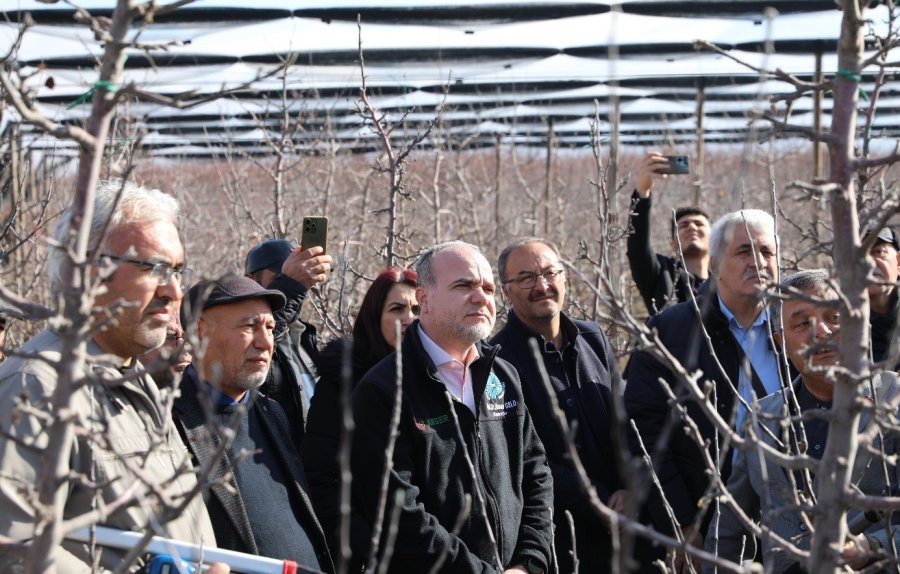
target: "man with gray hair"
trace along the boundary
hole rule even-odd
[[[477,247],[458,241],[435,245],[417,261],[419,319],[407,329],[400,351],[402,359],[399,372],[395,353],[384,359],[364,376],[355,392],[353,402],[355,423],[352,454],[353,499],[372,528],[381,519],[384,523],[380,560],[390,559],[388,572],[521,573],[548,573],[551,562],[553,484],[543,448],[524,403],[518,375],[512,365],[496,357],[497,350],[480,342],[492,332],[495,321],[495,285],[490,265]],[[382,478],[391,440],[394,405],[399,399],[400,417],[389,472],[388,493],[382,493]],[[396,541],[389,547],[391,517],[397,510]],[[378,500],[388,503],[382,517],[378,512]],[[399,494],[399,509],[393,509]]]
[[[709,443],[709,455],[721,464],[723,478],[727,478],[731,464],[731,453],[718,451],[717,429],[713,421],[696,401],[685,399],[691,394],[685,385],[697,385],[702,393],[707,382],[712,384],[711,404],[723,419],[739,426],[745,411],[742,403],[766,396],[791,380],[771,338],[771,323],[763,290],[778,279],[777,242],[772,216],[760,210],[747,209],[723,215],[712,227],[710,245],[710,277],[696,298],[700,320],[692,301],[681,303],[652,318],[647,326],[657,331],[659,340],[689,374],[700,371],[701,375],[696,381],[689,382],[664,365],[648,349],[634,352],[626,371],[625,405],[628,415],[636,425],[642,441],[654,458],[654,467],[679,527],[686,530],[697,521],[703,534],[709,517],[699,513],[698,505],[709,483],[706,457],[684,425],[676,424],[664,446],[657,442],[671,424],[672,410],[660,381],[664,381],[682,404],[704,440]],[[665,532],[673,532],[674,526],[653,488],[647,507],[655,526]],[[634,454],[642,454],[636,437],[631,437]],[[702,533],[689,542],[702,546]],[[681,556],[677,566],[684,567]]]
[[[87,351],[85,372],[76,374],[70,405],[79,432],[69,433],[69,443],[49,445],[48,421],[60,415],[48,409],[60,379],[55,365],[70,358],[61,355],[62,339],[53,326],[36,335],[0,366],[0,532],[11,539],[25,541],[33,537],[43,514],[37,509],[35,488],[44,472],[42,453],[49,448],[58,449],[56,476],[70,477],[60,485],[56,499],[60,519],[90,518],[93,513],[103,525],[128,531],[152,531],[160,536],[214,547],[216,543],[204,502],[197,496],[178,513],[161,514],[164,503],[172,504],[195,489],[197,482],[188,463],[187,452],[164,410],[160,392],[135,358],[164,342],[170,318],[176,313],[189,275],[177,226],[178,206],[174,198],[161,192],[122,182],[109,182],[98,186],[90,228],[90,255],[99,259],[100,266],[89,271],[104,287],[94,298],[94,314]],[[47,562],[53,561],[57,571],[76,574],[93,572],[95,559],[103,570],[116,568],[124,553],[108,548],[99,553],[86,544],[63,541]],[[48,261],[49,277],[55,294],[66,288],[61,279],[69,248],[70,207],[59,221],[54,236],[56,243]],[[17,567],[18,558],[0,555],[0,572]]]

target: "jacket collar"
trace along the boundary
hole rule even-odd
[[[539,341],[547,342],[543,336],[532,329],[519,319],[512,307],[508,310],[507,326],[510,338],[518,341],[524,343],[531,338],[535,338]],[[564,344],[574,344],[575,341],[580,331],[577,325],[564,313],[560,313],[560,328],[564,335],[563,340]]]
[[[442,385],[436,367],[423,346],[419,334],[420,325],[418,319],[411,324],[402,340],[401,347],[403,353],[404,371],[408,365],[413,365],[426,371],[431,379]],[[482,341],[477,341],[475,346],[479,356],[471,365],[471,370],[474,382],[480,382],[483,391],[484,380],[480,380],[479,374],[483,372],[485,380],[499,350],[499,346],[491,346]],[[479,388],[474,386],[476,405],[479,400]]]

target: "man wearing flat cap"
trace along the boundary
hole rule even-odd
[[[274,313],[275,323],[275,350],[270,370],[261,390],[280,404],[286,413],[291,426],[291,435],[295,448],[299,451],[305,427],[305,421],[317,378],[314,362],[316,351],[316,331],[313,325],[300,321],[301,306],[309,290],[325,280],[331,268],[332,258],[318,246],[303,250],[282,239],[271,239],[258,244],[248,252],[245,265],[245,275],[263,287],[281,292],[286,300],[286,304]]]
[[[258,392],[266,378],[274,351],[275,313],[285,306],[285,297],[280,291],[265,289],[247,277],[233,275],[214,282],[202,282],[191,288],[182,306],[182,320],[187,326],[195,319],[201,348],[184,372],[180,397],[174,402],[173,417],[198,466],[204,468],[211,466],[211,495],[205,500],[220,548],[275,558],[291,560],[309,569],[331,572],[333,568],[322,529],[313,511],[301,462],[290,438],[290,428],[285,414],[277,402]],[[231,442],[226,442],[225,428],[234,430]],[[224,455],[216,459],[224,440]]]
[[[880,229],[869,252],[874,262],[872,276],[873,282],[869,285],[871,338],[873,360],[879,362],[897,354],[897,344],[891,345],[896,339],[898,303],[898,278],[900,278],[900,232],[892,228],[886,227]]]

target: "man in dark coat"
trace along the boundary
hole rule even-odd
[[[874,262],[873,278],[876,282],[869,286],[871,338],[873,360],[877,362],[887,359],[897,352],[897,313],[900,306],[900,297],[898,297],[898,279],[900,279],[900,233],[894,228],[883,228],[878,233],[869,253]]]
[[[791,382],[785,362],[778,356],[771,335],[772,328],[762,288],[777,281],[776,241],[772,216],[759,210],[743,210],[727,214],[715,223],[711,235],[711,277],[697,297],[700,314],[699,322],[693,302],[681,303],[652,318],[647,325],[656,331],[660,341],[688,373],[701,372],[697,385],[712,384],[711,405],[723,419],[738,427],[745,410],[736,397],[736,393],[746,402],[765,396]],[[709,455],[721,464],[722,479],[727,479],[731,463],[730,451],[718,450],[717,427],[696,401],[684,399],[688,394],[684,381],[647,351],[638,351],[632,357],[626,371],[625,405],[628,415],[635,422],[643,444],[654,458],[654,468],[678,525],[686,531],[696,520],[702,527],[690,542],[701,547],[707,515],[698,515],[698,504],[709,483],[706,459],[700,447],[679,422],[672,423],[673,410],[660,382],[665,381],[709,445]],[[654,526],[664,532],[673,532],[673,525],[655,489],[651,489],[647,508]],[[657,444],[666,429],[672,431],[664,445]],[[636,455],[642,454],[634,437],[630,437]]]
[[[654,179],[668,177],[656,171],[669,165],[666,157],[652,150],[646,154],[639,167],[635,190],[632,196],[631,226],[632,231],[627,240],[627,255],[633,279],[651,316],[672,305],[689,300],[692,292],[696,293],[699,285],[708,277],[710,220],[706,212],[695,206],[678,208],[675,213],[675,220],[672,224],[672,250],[675,256],[668,256],[653,252],[651,245],[651,190]],[[677,254],[679,245],[684,258],[683,264]],[[666,217],[671,221],[671,214]]]
[[[174,402],[173,417],[197,464],[202,468],[212,464],[212,495],[207,497],[207,506],[219,546],[236,551],[292,561],[307,568],[325,571],[333,570],[323,531],[313,511],[300,459],[291,442],[287,418],[278,403],[256,391],[265,380],[274,349],[275,320],[272,313],[285,305],[285,297],[278,290],[266,290],[248,278],[234,275],[212,283],[199,283],[190,290],[183,306],[186,325],[192,311],[202,311],[196,329],[203,350],[184,371],[180,397]],[[216,458],[222,446],[224,429],[231,429],[234,435],[224,445],[224,454]]]
[[[379,560],[391,560],[388,571],[403,574],[411,572],[536,574],[548,572],[551,565],[553,485],[544,450],[525,407],[516,371],[480,341],[491,333],[495,320],[493,273],[477,247],[457,241],[437,245],[421,256],[416,267],[419,283],[416,294],[420,307],[420,320],[409,327],[401,347],[402,366],[398,374],[396,353],[387,357],[366,374],[354,393],[353,500],[371,525],[385,523],[382,540],[387,539],[391,515],[397,513],[396,539],[391,548],[381,541]],[[391,442],[392,417],[399,396],[400,414],[386,494],[382,494],[382,475]],[[377,510],[382,496],[387,504],[382,519]],[[393,508],[399,494],[399,508]]]
[[[317,378],[314,362],[316,351],[316,331],[314,326],[300,320],[301,308],[309,290],[325,280],[331,268],[332,258],[318,246],[303,250],[296,248],[285,239],[273,239],[262,242],[249,251],[245,263],[245,274],[263,287],[280,291],[286,297],[286,304],[275,313],[276,327],[275,336],[276,348],[268,375],[261,390],[280,404],[287,415],[291,426],[291,435],[295,448],[299,451],[304,433],[307,414]]]
[[[545,239],[529,238],[514,242],[502,251],[498,263],[503,292],[511,307],[506,325],[490,342],[500,347],[499,356],[510,362],[519,372],[526,404],[546,450],[554,481],[555,541],[560,572],[573,572],[572,541],[565,511],[569,511],[574,519],[577,556],[582,572],[611,572],[612,546],[608,529],[592,508],[568,454],[568,449],[549,402],[529,340],[536,340],[549,379],[571,428],[576,429],[574,443],[582,463],[600,500],[618,512],[625,512],[625,491],[621,489],[617,463],[613,403],[610,390],[614,379],[620,384],[615,356],[607,338],[596,323],[571,319],[562,312],[566,293],[566,277],[556,246]]]

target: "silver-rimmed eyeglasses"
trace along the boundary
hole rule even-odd
[[[162,286],[167,285],[173,276],[177,276],[177,280],[182,287],[189,285],[192,274],[192,270],[186,267],[176,267],[164,262],[141,260],[107,254],[103,256],[111,260],[134,265],[140,268],[156,281],[157,285]]]
[[[533,273],[521,274],[514,278],[508,280],[503,283],[508,284],[513,283],[519,288],[525,290],[531,290],[536,284],[539,277],[548,285],[555,285],[563,278],[564,269],[552,269],[539,273]]]

